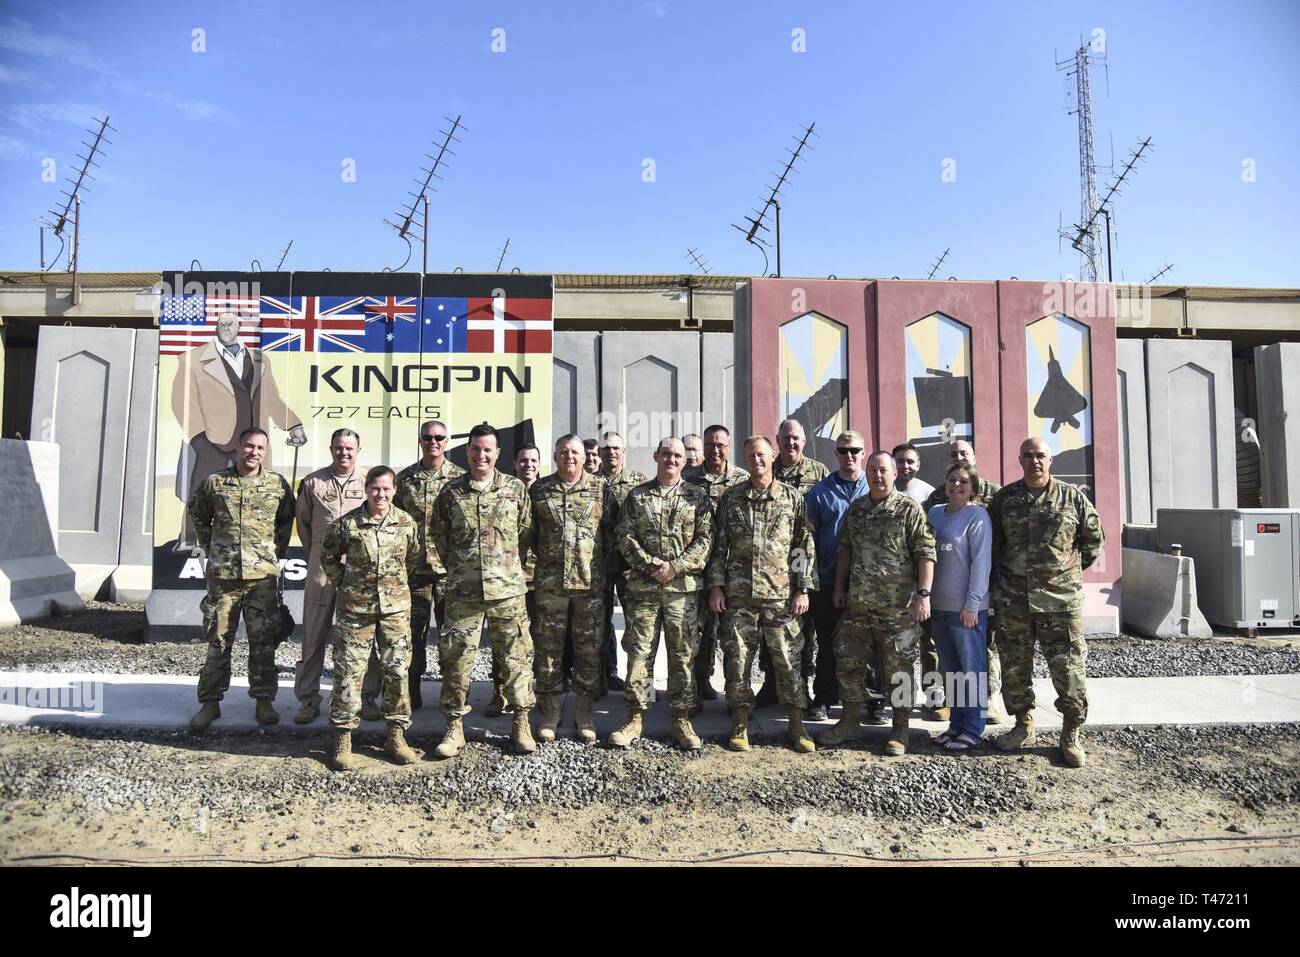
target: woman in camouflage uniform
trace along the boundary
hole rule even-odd
[[[389,727],[385,750],[400,765],[414,762],[417,756],[404,740],[404,730],[410,726],[411,711],[407,677],[411,656],[409,573],[419,566],[423,557],[415,521],[403,510],[391,507],[396,485],[393,471],[386,466],[376,466],[366,474],[366,503],[343,516],[330,528],[323,543],[321,565],[337,594],[333,644],[334,683],[329,716],[335,736],[330,765],[338,771],[352,767],[351,731],[358,726],[361,707],[360,687],[366,670],[372,643],[376,641],[383,675],[383,711]]]

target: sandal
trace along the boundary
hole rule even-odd
[[[959,735],[952,738],[943,745],[944,749],[948,751],[957,753],[970,751],[978,748],[983,744],[981,740],[973,738],[968,735]]]
[[[936,736],[932,739],[932,743],[938,746],[946,747],[951,742],[958,737],[958,733],[951,729],[947,729]]]

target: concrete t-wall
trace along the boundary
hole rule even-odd
[[[1261,452],[1263,507],[1300,507],[1300,343],[1280,343],[1258,347],[1254,350],[1258,417],[1257,428]]]
[[[6,511],[5,520],[0,522],[0,628],[49,616],[54,610],[71,611],[83,606],[75,591],[75,575],[72,568],[57,555],[59,510],[60,450],[56,443],[0,439],[0,488],[4,489]]]
[[[1116,342],[1120,429],[1120,449],[1122,459],[1120,473],[1123,520],[1125,524],[1149,524],[1154,521],[1151,505],[1151,482],[1149,449],[1145,343],[1141,340],[1123,339]]]

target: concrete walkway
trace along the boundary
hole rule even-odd
[[[196,676],[118,675],[0,671],[0,723],[10,725],[175,729],[185,727],[196,708]],[[1300,674],[1228,677],[1102,678],[1089,680],[1090,726],[1300,722]],[[471,741],[509,734],[511,716],[488,719],[481,713],[492,691],[488,683],[475,683],[471,696],[472,712],[465,723]],[[257,727],[245,679],[235,679],[213,729],[251,729]],[[328,728],[327,713],[305,727],[291,721],[296,708],[290,680],[283,680],[277,703],[281,718],[275,733],[320,732]],[[440,685],[426,680],[423,692],[425,706],[414,715],[413,733],[418,736],[441,734],[444,724],[436,708]],[[706,703],[705,712],[694,720],[698,733],[707,738],[724,738],[731,727],[723,700]],[[622,724],[624,714],[621,694],[614,692],[597,703],[594,718],[601,738]],[[1055,696],[1049,680],[1035,681],[1038,706],[1034,715],[1040,728],[1059,728],[1062,717],[1050,706]],[[755,736],[785,734],[785,717],[779,706],[758,711],[751,731]],[[647,735],[667,738],[670,716],[663,696],[648,714]],[[561,737],[572,737],[573,695],[566,695]],[[919,711],[914,713],[913,726],[935,732],[943,729],[942,723],[919,720]],[[382,731],[384,722],[362,722],[362,730]],[[875,729],[882,738],[888,735],[888,727]]]

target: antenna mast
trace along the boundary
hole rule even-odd
[[[770,211],[775,210],[776,278],[781,276],[780,198],[784,196],[782,190],[791,174],[798,172],[796,164],[801,158],[805,147],[810,148],[809,137],[815,135],[814,124],[802,127],[802,137],[796,137],[798,145],[792,150],[787,147],[788,158],[779,174],[773,174],[777,181],[769,187],[769,192],[759,208],[753,210],[754,215],[742,218],[751,225],[747,228],[735,223],[733,227],[744,233],[747,242],[758,247],[765,260],[764,274],[767,270],[767,257],[764,247],[770,247],[769,243],[757,234],[759,230],[769,231],[765,221]]]
[[[1072,244],[1080,251],[1080,280],[1092,282],[1103,272],[1099,242],[1099,228],[1096,222],[1097,197],[1095,178],[1097,169],[1094,158],[1093,123],[1089,77],[1089,68],[1094,63],[1105,63],[1106,54],[1091,54],[1087,45],[1081,44],[1070,59],[1057,62],[1057,70],[1075,77],[1076,107],[1069,113],[1078,117],[1078,142],[1080,177],[1080,222],[1089,224],[1089,230]]]

